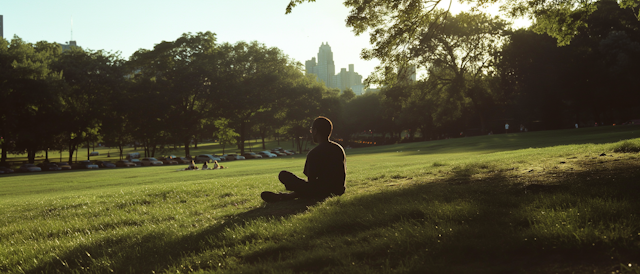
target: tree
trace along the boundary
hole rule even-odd
[[[292,138],[299,152],[302,153],[303,147],[303,141],[309,137],[309,130],[313,121],[320,113],[320,105],[326,88],[323,84],[316,81],[314,75],[303,76],[301,72],[297,71],[301,77],[295,78],[291,85],[287,86],[283,91],[284,96],[275,105],[281,110],[276,114],[276,118],[282,121],[277,131],[281,134]]]
[[[357,96],[345,104],[344,110],[345,124],[341,127],[345,129],[343,135],[348,136],[365,131],[369,131],[381,133],[385,133],[386,131],[383,121],[381,105],[381,97],[379,92],[370,92]]]
[[[239,135],[229,126],[230,120],[225,118],[220,118],[215,121],[215,126],[217,129],[213,136],[218,139],[219,144],[222,145],[223,149],[222,153],[225,154],[225,147],[228,145],[232,145],[236,144],[236,140]]]
[[[517,115],[521,120],[530,121],[538,120],[544,122],[544,128],[562,128],[575,123],[609,123],[622,122],[632,117],[633,109],[638,107],[637,92],[630,92],[634,84],[630,79],[640,71],[637,63],[626,61],[638,59],[640,40],[637,34],[640,23],[626,10],[621,9],[615,1],[600,1],[597,9],[587,21],[589,26],[581,27],[570,45],[558,48],[554,38],[529,31],[519,30],[512,34],[509,43],[505,44],[501,54],[498,69],[505,83],[502,88],[508,91],[513,90]],[[624,97],[629,100],[619,100]]]
[[[26,152],[29,163],[34,163],[36,151],[47,150],[53,143],[52,137],[60,132],[59,123],[60,119],[61,97],[58,83],[61,78],[61,74],[51,68],[52,61],[56,59],[60,52],[59,46],[53,43],[39,42],[34,45],[26,42],[15,36],[10,45],[2,38],[0,54],[0,69],[2,73],[0,80],[0,136],[2,136],[2,162],[6,162],[6,154],[9,149],[19,153]]]
[[[345,102],[349,102],[351,100],[356,97],[356,95],[354,91],[350,88],[345,89],[347,90],[342,91],[342,92],[340,95],[340,99]]]
[[[366,1],[356,0],[345,0],[344,5],[352,10],[346,19],[346,25],[353,28],[354,34],[359,35],[369,31],[372,49],[363,49],[362,57],[368,60],[376,58],[381,61],[382,67],[403,62],[412,61],[413,57],[428,54],[423,52],[417,51],[407,54],[406,49],[414,45],[416,36],[427,37],[437,37],[443,34],[443,28],[446,20],[449,16],[448,9],[444,10],[438,7],[450,7],[453,0],[373,0]],[[596,9],[596,0],[464,0],[460,2],[473,4],[477,7],[483,7],[491,5],[498,5],[511,18],[527,17],[536,21],[534,28],[538,33],[545,32],[558,40],[558,44],[564,45],[568,44],[577,32],[578,28],[586,25],[586,21]],[[636,19],[640,19],[640,0],[619,0],[619,5],[624,8],[635,8]],[[291,0],[286,8],[286,14],[290,13],[296,5],[306,2],[315,2],[315,0]],[[424,32],[420,33],[418,28],[422,28]],[[367,82],[376,80],[367,78]]]
[[[168,42],[164,41],[156,45],[153,50],[139,50],[132,55],[130,65],[137,72],[135,76],[140,83],[151,85],[158,93],[157,100],[166,100],[161,104],[167,106],[161,112],[166,114],[166,120],[168,124],[166,138],[170,139],[174,138],[179,140],[184,144],[186,156],[190,155],[190,144],[194,137],[200,135],[202,120],[219,115],[223,106],[218,99],[222,88],[226,87],[226,80],[220,77],[218,72],[220,67],[218,46],[216,42],[215,34],[210,32],[200,32],[196,34],[186,33],[175,41]]]
[[[219,64],[222,70],[221,74],[226,83],[220,99],[227,110],[224,115],[230,119],[236,131],[239,135],[238,144],[242,154],[244,152],[244,141],[247,137],[247,132],[251,125],[253,117],[259,112],[266,111],[285,98],[284,91],[295,80],[303,77],[301,64],[293,61],[280,50],[276,48],[270,48],[255,41],[250,43],[240,42],[233,44],[225,43],[220,46],[223,57]]]
[[[69,162],[73,162],[73,154],[81,144],[97,139],[103,116],[107,112],[108,102],[114,92],[121,88],[124,76],[122,67],[124,62],[118,54],[109,53],[101,50],[96,51],[73,48],[62,53],[52,66],[56,70],[61,71],[64,78],[63,114],[65,118],[64,128],[69,148]]]

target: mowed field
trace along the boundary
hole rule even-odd
[[[305,156],[225,162],[228,169],[203,171],[178,171],[182,166],[173,166],[0,175],[0,273],[175,273],[197,272],[214,273],[302,273],[306,272],[351,273],[612,273],[640,273],[640,154],[640,126],[617,126],[567,130],[494,135],[347,150],[347,194],[322,201],[300,200],[267,205],[258,198],[261,191],[284,191],[277,179],[279,170],[289,170],[301,176]]]

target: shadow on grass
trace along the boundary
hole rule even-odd
[[[264,204],[260,207],[235,215],[229,216],[218,224],[210,226],[196,233],[179,238],[160,232],[156,234],[132,235],[122,237],[112,238],[106,241],[95,241],[91,244],[79,245],[65,254],[59,255],[49,261],[42,261],[36,268],[24,271],[29,273],[74,272],[79,271],[85,273],[89,272],[100,273],[108,272],[123,273],[146,273],[162,271],[171,263],[187,254],[202,252],[214,248],[226,248],[223,237],[224,232],[244,225],[248,222],[262,218],[268,219],[273,218],[281,219],[293,215],[303,213],[311,206],[318,204],[323,200],[307,199],[299,199],[273,204]]]
[[[445,178],[429,183],[417,182],[402,186],[391,186],[377,193],[328,200],[302,224],[282,236],[270,235],[272,242],[263,246],[249,238],[231,238],[226,232],[241,229],[251,221],[274,218],[287,222],[290,216],[304,212],[318,201],[294,201],[267,205],[233,216],[222,222],[189,235],[177,238],[162,234],[145,234],[140,237],[114,238],[104,242],[81,245],[51,261],[44,261],[26,273],[87,271],[106,272],[111,269],[117,273],[163,271],[182,265],[187,270],[228,270],[234,272],[259,272],[263,269],[285,269],[295,272],[384,272],[388,271],[449,273],[580,272],[609,272],[619,270],[622,264],[640,263],[640,222],[637,215],[640,210],[640,202],[637,196],[640,191],[640,163],[636,159],[623,161],[577,162],[582,171],[542,172],[522,175],[484,165],[472,165],[455,169]],[[210,262],[188,262],[192,256],[206,256]],[[242,251],[245,245],[257,245],[252,250]],[[94,262],[99,260],[110,262],[103,267]]]

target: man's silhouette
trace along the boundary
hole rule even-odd
[[[314,120],[311,130],[314,142],[319,144],[308,153],[304,169],[304,174],[309,178],[306,180],[301,178],[288,171],[281,171],[279,174],[279,179],[291,193],[284,193],[262,192],[261,197],[266,202],[276,202],[298,198],[314,198],[321,199],[329,197],[333,195],[342,195],[345,191],[346,165],[346,158],[344,150],[339,144],[329,140],[334,126],[328,118],[320,116]]]

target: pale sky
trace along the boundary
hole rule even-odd
[[[67,43],[71,38],[71,25],[73,20],[73,38],[81,47],[95,50],[102,49],[113,52],[120,51],[123,58],[127,59],[139,48],[152,49],[158,42],[176,40],[182,33],[210,31],[217,34],[218,42],[258,41],[270,47],[277,47],[292,58],[302,63],[306,60],[316,57],[321,43],[328,42],[332,49],[337,73],[342,68],[348,68],[348,64],[354,64],[355,70],[365,78],[371,73],[379,62],[362,60],[359,56],[361,49],[369,46],[368,35],[355,36],[349,27],[345,27],[345,20],[349,10],[343,5],[341,0],[319,0],[314,3],[305,3],[296,7],[291,14],[285,15],[285,8],[290,0],[189,0],[177,1],[155,0],[113,0],[109,1],[51,0],[0,0],[0,13],[4,18],[4,38],[10,40],[15,35],[30,43],[45,40],[50,42]],[[456,5],[451,12],[456,13],[462,8]]]

